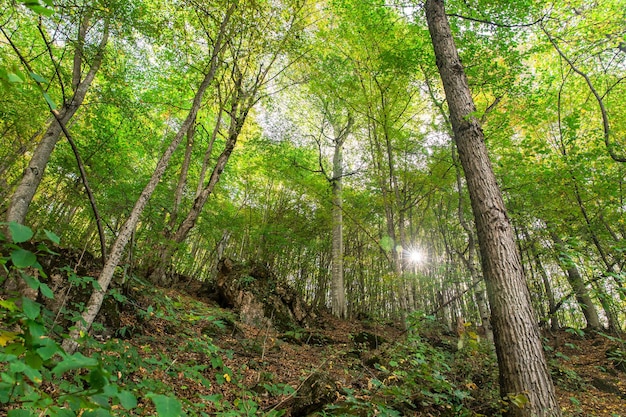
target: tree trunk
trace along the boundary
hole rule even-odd
[[[341,134],[336,132],[334,143],[333,168],[333,178],[331,179],[332,193],[332,298],[331,311],[337,317],[342,318],[346,318],[347,314],[347,307],[345,293],[343,265],[344,248],[343,237],[343,232],[342,209],[343,211],[342,188],[343,164],[342,151],[343,139]]]
[[[456,174],[457,191],[459,196],[458,215],[460,224],[467,234],[468,239],[467,254],[467,259],[463,254],[459,254],[463,262],[470,273],[472,280],[472,285],[475,286],[474,296],[479,312],[482,327],[485,332],[485,336],[490,343],[494,343],[494,338],[493,331],[490,320],[490,313],[485,296],[483,286],[478,283],[483,279],[480,275],[475,262],[476,254],[476,243],[474,234],[472,229],[465,218],[463,208],[463,190],[461,178],[461,172],[458,163],[458,159],[453,148],[452,152]]]
[[[518,417],[552,417],[561,415],[554,388],[545,358],[537,324],[532,309],[529,291],[524,278],[512,228],[505,209],[503,199],[489,160],[482,130],[478,121],[473,115],[475,108],[465,73],[460,61],[445,12],[443,0],[427,0],[425,6],[426,15],[437,62],[447,99],[454,136],[462,165],[464,169],[477,228],[483,267],[492,313],[491,318],[494,330],[494,339],[499,368],[501,394],[502,398],[525,396],[529,402],[522,408],[510,403],[507,415]]]
[[[187,184],[187,179],[191,162],[191,157],[194,144],[194,138],[196,130],[195,121],[192,121],[187,133],[187,142],[184,156],[174,197],[174,201],[166,231],[166,239],[170,235],[177,222],[179,211],[183,196],[184,190]]]
[[[559,323],[558,318],[556,312],[557,312],[556,303],[553,290],[548,276],[542,263],[538,253],[533,249],[534,255],[534,259],[536,267],[542,279],[544,289],[548,299],[548,303],[550,314],[549,313],[550,324],[550,328],[554,331],[559,330]]]
[[[569,283],[573,290],[578,304],[582,311],[586,321],[588,330],[599,330],[603,327],[601,324],[596,307],[593,303],[582,277],[577,267],[571,259],[567,259],[564,266],[562,266],[565,271],[568,283]],[[564,247],[564,243],[556,233],[550,230],[550,234],[554,242],[556,247],[559,252],[563,251]]]
[[[57,114],[57,118],[53,117],[49,119],[48,126],[35,150],[22,178],[11,199],[6,218],[7,222],[24,223],[29,206],[41,182],[46,167],[52,153],[62,133],[62,125],[66,126],[81,105],[101,65],[109,34],[109,23],[105,22],[103,34],[98,47],[98,51],[85,78],[81,80],[84,39],[89,16],[85,16],[80,26],[77,47],[74,54],[74,60],[72,80],[72,86],[74,90],[74,94],[71,100],[63,105]]]
[[[219,34],[213,49],[210,67],[195,95],[188,115],[174,138],[159,160],[148,183],[144,188],[136,202],[128,218],[122,227],[111,249],[110,253],[98,279],[99,288],[92,293],[81,318],[70,332],[69,338],[63,341],[62,348],[69,353],[73,353],[78,347],[77,339],[90,328],[101,307],[103,300],[116,268],[123,254],[125,247],[132,235],[143,211],[169,163],[171,157],[192,124],[195,120],[202,103],[202,99],[206,90],[214,79],[219,63],[218,57],[221,51],[223,38],[227,24],[234,10],[234,6],[231,6],[221,23]]]

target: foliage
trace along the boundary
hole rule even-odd
[[[68,354],[63,351],[58,341],[48,335],[49,320],[41,304],[25,296],[20,297],[13,296],[2,299],[0,313],[3,325],[0,342],[0,368],[2,375],[0,386],[0,403],[9,406],[8,416],[33,416],[37,415],[58,416],[94,415],[110,415],[111,407],[118,406],[128,410],[136,407],[137,401],[134,395],[111,381],[111,376],[99,358],[85,356],[80,353]],[[1,237],[0,248],[2,263],[7,276],[24,280],[31,289],[40,291],[43,297],[53,298],[52,290],[38,277],[45,278],[45,274],[34,253],[22,246],[35,235],[28,227],[13,223],[8,225],[11,235],[11,240]],[[44,231],[47,238],[54,243],[59,243],[58,237],[49,231]],[[44,241],[36,245],[39,250],[50,251]],[[59,388],[51,392],[47,387],[51,384]]]
[[[375,415],[398,416],[426,410],[435,415],[450,416],[478,416],[476,404],[489,404],[491,408],[484,409],[485,415],[496,415],[502,408],[498,397],[495,370],[495,359],[487,346],[481,346],[479,351],[467,349],[455,352],[452,351],[453,342],[446,348],[435,348],[423,335],[430,333],[434,335],[440,331],[431,331],[433,319],[417,313],[410,316],[408,323],[409,332],[405,341],[386,348],[382,355],[385,359],[375,365],[376,372],[370,380],[367,388],[358,393],[345,388],[345,401],[327,408],[331,415]],[[473,397],[481,392],[492,396],[478,399]],[[491,369],[492,373],[485,375],[485,369]],[[485,389],[478,392],[478,383]],[[362,410],[366,414],[360,414],[358,410]]]

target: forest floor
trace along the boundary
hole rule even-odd
[[[499,415],[503,406],[497,399],[497,381],[494,354],[469,343],[458,352],[458,336],[440,329],[424,329],[419,339],[430,347],[422,347],[424,367],[428,366],[429,357],[437,349],[449,363],[447,379],[454,383],[454,389],[440,389],[437,397],[425,391],[444,382],[426,377],[420,393],[420,383],[410,371],[401,373],[396,348],[406,342],[408,335],[399,325],[368,320],[339,320],[328,314],[319,315],[315,327],[279,332],[270,327],[258,328],[241,324],[232,310],[220,308],[215,302],[170,289],[145,292],[132,301],[133,308],[121,311],[120,322],[131,336],[122,342],[112,338],[102,350],[113,349],[111,343],[125,343],[124,351],[129,351],[127,368],[120,367],[119,375],[140,385],[142,380],[153,381],[147,384],[163,384],[159,390],[173,394],[189,404],[198,404],[198,399],[214,405],[201,409],[209,415],[255,415],[280,410],[287,416],[292,415],[294,399],[311,376],[324,373],[334,385],[329,403],[335,403],[323,415],[413,415],[417,416],[460,415]],[[611,351],[623,355],[624,342],[603,335],[564,330],[544,337],[547,354],[564,416],[626,417],[626,374],[607,358]],[[447,400],[457,395],[464,407],[446,404]],[[146,399],[143,407],[149,415],[151,405]],[[407,394],[403,386],[416,390],[414,394]],[[364,344],[355,342],[363,335],[367,335]],[[459,395],[461,387],[467,395]],[[373,344],[371,334],[378,338]]]

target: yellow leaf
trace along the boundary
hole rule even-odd
[[[10,342],[16,339],[18,333],[4,331],[0,331],[0,346],[4,347],[5,346]]]
[[[229,374],[227,373],[223,375],[224,379],[228,382],[231,382],[231,378]]]

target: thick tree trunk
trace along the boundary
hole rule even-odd
[[[463,208],[463,190],[461,178],[461,173],[457,157],[453,148],[453,159],[455,163],[457,190],[459,197],[458,213],[459,221],[461,225],[467,234],[468,240],[467,259],[463,254],[459,254],[463,262],[470,273],[472,279],[472,283],[475,287],[474,296],[479,312],[482,327],[485,332],[485,336],[490,343],[494,343],[494,338],[493,331],[490,320],[490,313],[485,296],[483,286],[478,283],[482,280],[475,261],[477,253],[476,246],[476,242],[473,230],[465,219]]]
[[[500,374],[501,397],[524,395],[529,401],[523,408],[510,404],[507,415],[518,417],[552,417],[561,415],[543,349],[527,286],[524,278],[511,224],[506,214],[503,199],[489,160],[483,133],[478,121],[473,115],[475,108],[465,73],[456,49],[442,0],[426,0],[425,10],[437,62],[447,99],[454,136],[464,170],[477,228],[483,267],[492,313],[491,318],[494,330],[494,339]]]

